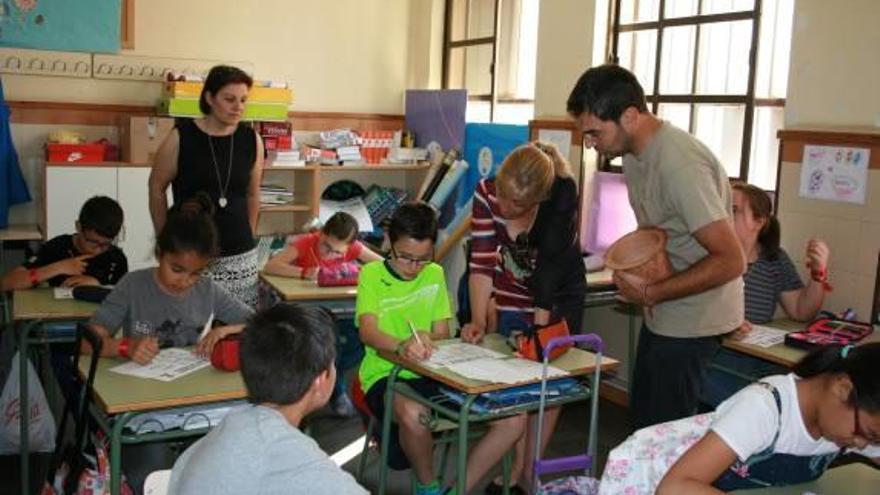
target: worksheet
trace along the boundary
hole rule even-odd
[[[471,360],[485,358],[494,359],[505,358],[504,354],[476,345],[462,342],[440,345],[433,353],[430,359],[421,363],[430,368],[448,367],[452,364]]]
[[[788,332],[783,330],[760,325],[752,325],[752,331],[743,339],[740,342],[747,344],[755,345],[763,348],[767,348],[784,342],[785,336]]]
[[[169,348],[162,350],[148,365],[140,365],[132,361],[112,368],[108,371],[131,376],[169,382],[208,366],[210,363],[187,349]]]

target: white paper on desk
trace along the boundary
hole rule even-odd
[[[422,362],[422,364],[430,368],[434,368],[447,367],[452,364],[477,359],[498,359],[506,357],[504,354],[476,345],[462,342],[458,342],[439,346],[432,354],[429,360]]]
[[[211,364],[206,360],[201,358],[189,350],[174,348],[163,349],[148,365],[140,365],[134,362],[129,362],[109,369],[109,371],[131,376],[169,382],[203,368]]]
[[[359,231],[364,232],[373,232],[373,226],[371,218],[364,202],[362,198],[358,197],[343,201],[337,201],[320,199],[319,216],[320,221],[325,224],[331,216],[338,212],[345,212],[353,216],[358,221]]]
[[[760,325],[752,325],[752,331],[743,339],[740,342],[747,344],[755,345],[763,348],[767,348],[784,342],[785,336],[788,332],[783,330]]]
[[[447,369],[467,378],[496,383],[514,384],[542,380],[542,364],[536,362],[518,358],[503,359],[491,358],[483,358],[449,364]],[[547,378],[553,378],[563,376],[568,376],[568,372],[552,366],[548,366]]]
[[[58,300],[65,299],[73,299],[72,288],[61,287],[57,287],[53,289],[53,298]]]

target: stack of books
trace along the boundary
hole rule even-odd
[[[363,160],[359,146],[354,145],[350,146],[341,146],[336,149],[337,159],[342,162],[343,165],[350,164],[359,164],[363,163]]]
[[[298,150],[291,150],[283,151],[279,150],[279,151],[270,152],[268,161],[271,166],[305,166],[305,161]]]
[[[294,192],[282,186],[274,184],[261,184],[261,203],[265,205],[285,205],[292,204],[294,200]]]
[[[245,109],[243,120],[248,121],[277,121],[282,122],[287,120],[289,108],[293,100],[293,92],[283,84],[277,84],[269,82],[258,82],[250,89]],[[169,81],[165,83],[163,97],[159,104],[158,111],[160,115],[195,118],[202,116],[199,106],[199,99],[204,83],[200,80],[189,80],[187,81]]]

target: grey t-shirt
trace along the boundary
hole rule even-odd
[[[640,227],[654,226],[663,229],[668,235],[666,250],[675,272],[684,271],[705,257],[708,253],[692,234],[714,221],[732,218],[731,193],[727,175],[715,156],[705,145],[686,132],[664,122],[640,156],[629,154],[624,156],[623,165],[631,204]],[[655,333],[671,337],[697,337],[724,334],[736,328],[743,322],[743,279],[738,278],[703,292],[664,302],[653,307],[653,315],[645,314],[647,326]]]
[[[322,451],[315,441],[288,423],[281,413],[268,407],[249,405],[230,412],[216,428],[185,451],[176,461],[172,471],[168,495],[279,494],[303,494],[316,495],[363,494],[369,493],[356,482],[352,476],[341,469]]]
[[[203,277],[184,294],[174,295],[165,291],[157,281],[154,267],[127,273],[117,284],[92,317],[90,323],[102,326],[114,335],[121,327],[125,337],[136,337],[155,334],[163,346],[180,347],[194,344],[212,313],[215,320],[227,324],[242,324],[252,314],[252,310],[207,277]]]

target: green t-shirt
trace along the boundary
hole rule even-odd
[[[403,280],[387,268],[384,261],[375,261],[365,265],[360,273],[357,294],[356,313],[355,322],[359,325],[361,315],[372,314],[377,316],[379,330],[399,339],[408,339],[411,335],[408,320],[420,331],[430,331],[433,322],[451,318],[451,312],[443,268],[434,262],[426,266],[414,280]],[[365,356],[358,371],[363,391],[368,391],[375,382],[389,375],[394,364],[380,357],[372,347],[366,345]],[[419,377],[414,372],[401,371],[400,378],[412,378]]]

